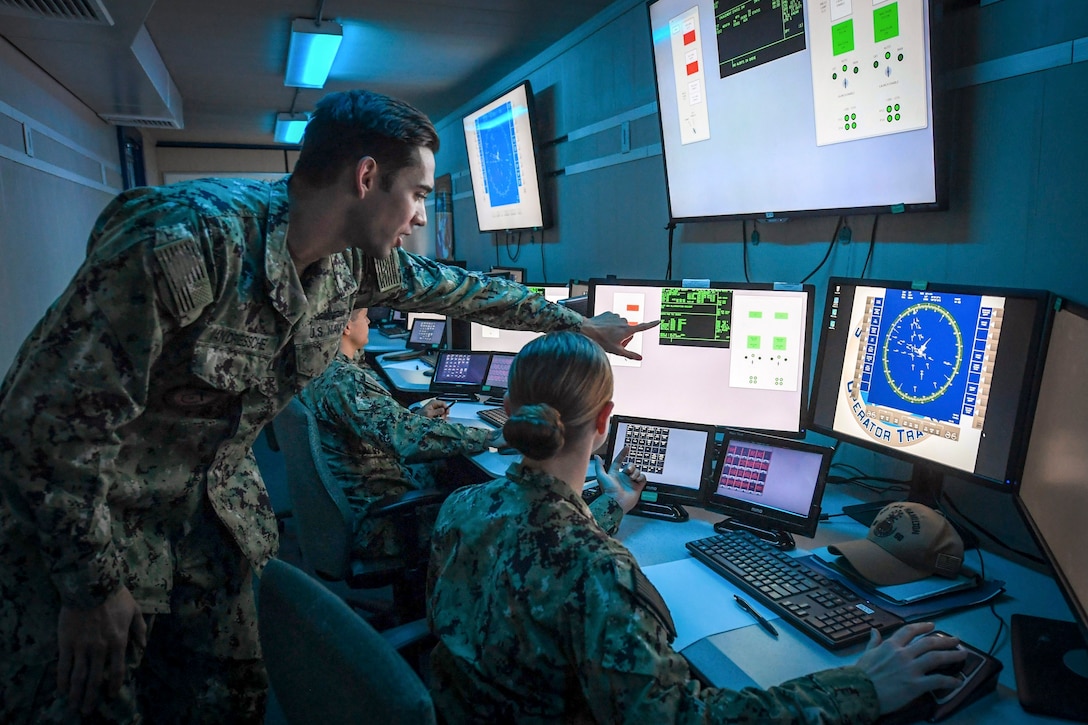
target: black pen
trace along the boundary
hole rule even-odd
[[[734,597],[739,606],[753,616],[761,627],[774,637],[778,638],[778,633],[774,626],[754,609],[746,600],[735,594]]]

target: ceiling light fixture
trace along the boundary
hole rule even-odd
[[[280,113],[276,116],[274,135],[274,140],[278,143],[298,145],[301,141],[309,118],[307,113]]]
[[[299,18],[292,21],[285,85],[295,87],[322,88],[325,84],[343,37],[342,25],[333,21]]]

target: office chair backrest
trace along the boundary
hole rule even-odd
[[[348,574],[353,532],[354,516],[344,493],[333,477],[320,453],[321,449],[316,420],[311,412],[295,397],[275,419],[277,439],[284,456],[287,484],[291,499],[300,549],[306,562],[317,574],[330,579],[343,579]]]
[[[319,723],[323,725],[378,723],[385,725],[430,725],[437,722],[434,707],[426,686],[389,640],[367,623],[342,600],[310,576],[280,559],[273,559],[264,570],[260,580],[258,594],[260,640],[274,695],[289,723]]]

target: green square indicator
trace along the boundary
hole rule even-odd
[[[762,319],[763,315],[762,311],[752,310],[747,314],[750,319]]]
[[[899,32],[898,3],[893,3],[877,9],[873,11],[874,35],[874,42],[879,43],[898,36]]]
[[[777,320],[789,320],[789,313],[784,311],[775,312],[774,317]],[[855,114],[851,114],[851,118],[855,118]]]
[[[833,55],[837,56],[854,50],[855,46],[854,38],[853,23],[852,18],[832,26],[831,30],[832,34],[832,41]]]
[[[778,351],[787,351],[787,338],[782,336],[776,336],[772,338],[772,346],[773,350]]]
[[[748,335],[747,338],[747,348],[751,350],[758,350],[761,346],[761,336],[757,335]]]

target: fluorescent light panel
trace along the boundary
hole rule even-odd
[[[342,25],[332,21],[323,21],[318,26],[314,19],[299,18],[292,21],[285,85],[295,87],[322,88],[326,81],[342,40]]]
[[[279,113],[276,118],[274,136],[275,142],[298,145],[301,141],[308,121],[308,115],[304,113]]]

